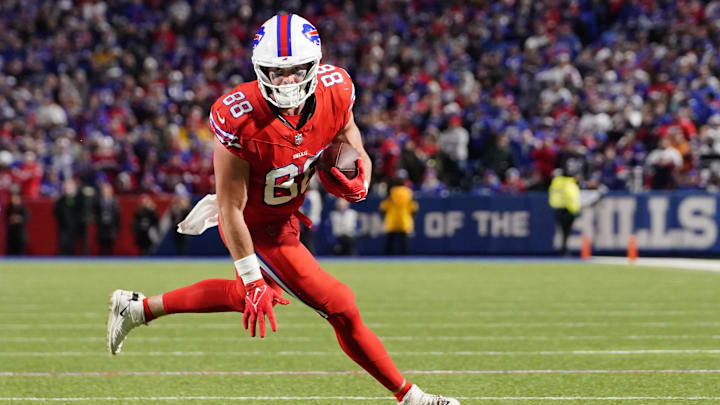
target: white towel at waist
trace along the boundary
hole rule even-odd
[[[189,235],[200,235],[207,229],[218,225],[218,214],[219,212],[215,194],[208,194],[197,203],[183,221],[178,224],[177,232]]]

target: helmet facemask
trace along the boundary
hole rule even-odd
[[[319,59],[308,62],[289,66],[267,66],[255,63],[254,67],[258,80],[259,87],[264,97],[271,103],[279,108],[296,108],[310,96],[314,93],[317,85],[317,70],[319,66]],[[270,68],[289,68],[309,64],[303,80],[297,83],[274,85],[268,72]]]

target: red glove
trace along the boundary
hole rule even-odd
[[[243,324],[246,331],[250,325],[250,336],[255,338],[256,326],[256,320],[259,325],[260,338],[264,338],[265,334],[265,315],[267,315],[271,325],[272,331],[277,331],[277,324],[273,309],[275,302],[284,305],[289,304],[289,300],[282,298],[281,294],[268,286],[262,278],[261,279],[245,284],[246,293],[245,300],[245,306],[243,314]]]
[[[368,187],[366,182],[364,169],[362,164],[362,160],[359,157],[356,162],[358,173],[353,179],[349,179],[339,170],[333,166],[331,170],[331,175],[322,170],[318,170],[319,179],[325,190],[334,195],[342,198],[350,202],[358,202],[364,200],[368,192]]]

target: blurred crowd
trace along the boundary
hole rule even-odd
[[[546,189],[556,170],[576,177],[582,188],[639,191],[653,189],[720,189],[720,0],[517,0],[477,1],[404,0],[389,1],[111,0],[5,0],[0,3],[0,191],[16,185],[23,197],[59,196],[67,180],[94,187],[109,183],[117,194],[185,192],[204,195],[214,189],[211,154],[213,138],[205,123],[210,105],[220,95],[242,81],[255,80],[250,60],[252,38],[258,25],[281,9],[299,13],[317,25],[323,42],[324,62],[344,66],[355,80],[358,98],[353,111],[375,165],[375,192],[398,179],[418,193],[445,195],[460,191],[478,194],[513,193]]]

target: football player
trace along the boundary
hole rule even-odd
[[[345,69],[321,63],[321,44],[317,29],[299,15],[287,14],[273,16],[261,26],[254,38],[252,60],[258,80],[241,84],[217,100],[211,108],[209,122],[216,139],[214,150],[216,193],[201,200],[180,226],[180,231],[198,233],[215,224],[219,225],[221,235],[234,260],[236,280],[211,279],[148,298],[137,292],[117,290],[111,295],[107,334],[108,351],[119,354],[124,340],[132,329],[163,315],[178,313],[235,311],[243,313],[243,324],[252,336],[265,337],[265,315],[273,332],[277,329],[273,306],[290,302],[281,296],[283,290],[316,311],[332,325],[342,350],[396,396],[401,404],[451,405],[460,403],[454,399],[428,394],[406,380],[398,370],[378,338],[362,321],[351,290],[324,270],[299,240],[299,222],[311,223],[299,210],[309,181],[315,170],[314,162],[329,144],[340,141],[347,142],[359,152],[358,175],[351,180],[335,169],[330,173],[320,172],[320,181],[328,192],[352,202],[362,201],[367,194],[372,163],[364,148],[352,111],[355,95],[353,84]]]

